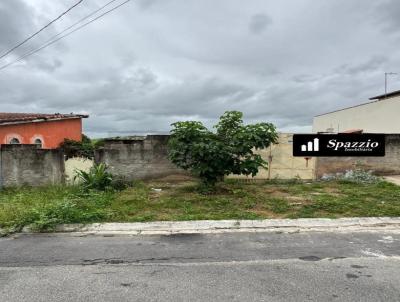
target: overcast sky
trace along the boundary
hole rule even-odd
[[[38,53],[0,72],[0,112],[87,113],[91,117],[84,121],[84,131],[91,136],[124,135],[136,133],[168,132],[173,121],[199,119],[211,126],[225,110],[239,110],[244,112],[246,122],[262,121],[273,122],[280,131],[307,132],[311,130],[312,119],[314,115],[364,102],[384,91],[384,72],[400,72],[400,0],[248,0],[132,0],[117,10]],[[78,0],[0,0],[0,53],[4,52],[40,28]],[[0,66],[39,46],[52,36],[110,0],[85,0],[66,16],[9,56],[0,60]],[[400,75],[390,77],[389,90],[400,89]]]

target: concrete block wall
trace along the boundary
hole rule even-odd
[[[126,178],[128,180],[157,178],[171,175],[186,174],[186,172],[178,168],[168,160],[167,142],[170,135],[150,135],[146,136],[142,136],[126,138],[118,138],[105,140],[103,147],[95,151],[95,163],[105,163],[112,174]]]
[[[400,175],[400,134],[386,134],[385,157],[318,157],[316,163],[316,177],[319,178],[326,174],[341,173],[353,169],[358,166],[366,170],[372,170],[375,175]]]
[[[0,186],[5,187],[29,185],[30,186],[37,186],[51,184],[64,184],[64,159],[62,151],[55,149],[39,149],[34,145],[2,145],[0,151]]]
[[[103,147],[95,151],[95,163],[105,163],[114,175],[123,177],[128,180],[156,178],[173,175],[189,175],[186,171],[178,168],[169,161],[167,147],[168,135],[151,135],[147,136],[135,137],[123,139],[106,139]],[[28,185],[33,186],[52,184],[65,184],[65,165],[63,151],[56,149],[51,150],[39,149],[33,145],[2,145],[0,149],[0,186],[4,187]],[[400,174],[400,134],[387,134],[386,139],[386,157],[326,157],[316,158],[315,172],[317,179],[326,174],[331,174],[353,169],[358,165],[367,170],[372,170],[377,175],[391,175]],[[297,168],[291,165],[291,169]]]

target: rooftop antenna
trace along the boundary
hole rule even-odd
[[[387,79],[388,75],[397,75],[397,73],[391,72],[385,72],[385,93],[384,97],[386,100],[387,94]]]

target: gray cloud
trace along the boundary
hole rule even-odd
[[[394,2],[382,0],[370,7],[360,0],[340,0],[322,3],[311,0],[279,1],[253,0],[245,6],[238,0],[205,1],[183,0],[129,2],[122,8],[30,58],[0,72],[0,111],[63,112],[89,113],[91,117],[84,122],[86,132],[94,136],[168,131],[171,123],[185,119],[198,119],[211,126],[225,110],[242,110],[246,121],[271,121],[284,131],[309,131],[314,115],[363,102],[382,91],[383,75],[384,71],[399,71],[400,58],[399,41],[392,31],[382,30],[397,21],[389,21],[387,5]],[[45,2],[37,0],[5,0],[0,3],[0,47],[6,49],[75,2]],[[107,1],[97,0],[80,6],[27,47],[37,46],[51,36]],[[392,77],[389,85],[390,89],[400,89],[399,78]]]
[[[137,3],[139,7],[143,9],[147,9],[154,5],[158,0],[138,0]]]
[[[400,2],[396,0],[385,0],[377,4],[375,8],[378,12],[377,19],[378,24],[382,24],[382,31],[388,31],[393,33],[400,34],[400,29],[399,31],[400,23]]]
[[[272,24],[272,20],[268,15],[262,14],[256,14],[252,16],[249,24],[249,28],[251,32],[255,34],[259,34],[263,33],[270,24]]]
[[[29,6],[21,0],[7,0],[0,2],[0,28],[1,32],[0,47],[0,53],[2,54],[12,46],[21,40],[26,37],[29,32],[29,28],[33,28],[34,24]]]
[[[378,70],[383,70],[383,68],[384,64],[388,62],[388,59],[383,56],[372,56],[371,58],[364,62],[363,62],[356,64],[345,64],[341,66],[338,69],[334,70],[338,73],[342,73],[346,74],[353,75],[361,73],[367,73],[372,72]]]
[[[22,0],[5,0],[0,3],[0,54],[4,54],[9,50],[23,41],[45,25],[56,15],[60,14],[65,7],[55,11],[53,15],[49,17],[39,11],[36,11],[36,6],[32,5],[32,2],[25,2]],[[0,61],[0,67],[1,67],[37,49],[45,43],[49,41],[50,38],[56,34],[56,28],[50,27],[44,30],[32,39],[20,46]],[[35,56],[34,59],[27,58],[18,65],[29,62],[34,66],[31,70],[41,70],[51,73],[62,65],[62,61],[52,56],[48,57]],[[61,42],[53,47],[53,52],[65,51],[67,46]]]

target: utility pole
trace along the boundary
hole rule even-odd
[[[397,75],[397,73],[391,72],[385,72],[385,97],[384,97],[386,100],[387,90],[387,79],[388,75]]]

